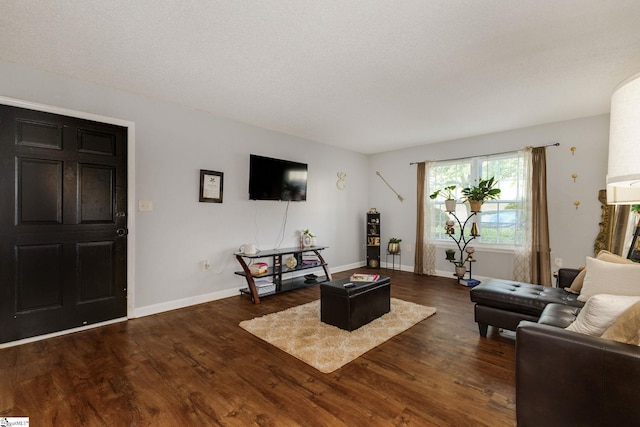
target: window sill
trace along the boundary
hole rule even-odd
[[[504,253],[512,254],[517,252],[518,247],[514,245],[501,245],[481,243],[476,243],[475,245],[472,241],[469,245],[479,252]],[[433,241],[433,243],[436,247],[444,249],[452,249],[459,250],[458,246],[455,243],[444,240]]]

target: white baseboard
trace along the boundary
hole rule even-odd
[[[142,317],[182,308],[226,298],[236,296],[240,297],[240,289],[246,288],[246,284],[238,288],[232,288],[210,293],[172,301],[136,308],[133,317]],[[330,272],[339,272],[362,267],[365,263],[355,263],[331,268]],[[303,276],[309,272],[302,271],[295,273],[294,277]]]
[[[335,267],[331,267],[330,270],[332,273],[335,272],[340,272],[365,267],[366,264],[363,260],[362,262],[354,263]]]
[[[157,304],[139,307],[134,310],[134,317],[142,317],[157,314],[164,312],[209,302],[233,296],[240,296],[239,288],[232,288],[211,293],[199,295],[187,298],[165,302]]]
[[[395,265],[391,263],[383,263],[385,262],[381,263],[381,268],[383,269],[396,270],[408,272],[413,272],[413,266],[401,265]]]

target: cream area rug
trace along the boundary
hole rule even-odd
[[[391,308],[390,312],[351,332],[320,322],[320,300],[318,300],[279,312],[240,322],[239,326],[256,336],[325,373],[330,373],[398,334],[406,330],[435,313],[435,308],[391,298]]]

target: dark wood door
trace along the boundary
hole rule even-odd
[[[127,310],[126,260],[127,238],[127,129],[123,127],[8,106],[0,107],[0,343],[63,330],[126,316]]]

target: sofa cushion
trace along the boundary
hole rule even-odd
[[[580,295],[576,298],[580,301],[586,302],[592,296],[598,294],[626,295],[635,296],[640,296],[640,264],[636,263],[630,264],[621,264],[609,262],[589,257],[587,257],[586,275]]]
[[[575,321],[582,308],[571,306],[553,303],[547,305],[544,309],[537,323],[556,327],[564,329],[565,328]]]
[[[597,254],[596,259],[608,262],[616,263],[629,264],[634,264],[634,262],[626,258],[624,258],[618,255],[605,250],[602,250]],[[580,294],[583,286],[584,281],[587,271],[586,269],[582,269],[582,271],[576,276],[572,282],[570,287],[566,287],[565,290],[575,294]]]
[[[607,328],[601,337],[628,344],[640,345],[640,301],[634,304],[621,314],[609,328]]]
[[[574,279],[572,282],[570,287],[565,287],[564,289],[569,292],[579,295],[583,285],[584,279],[586,275],[586,269],[582,268],[580,272]]]
[[[565,329],[575,332],[595,336],[601,336],[609,326],[613,324],[617,318],[631,306],[640,301],[640,296],[626,296],[603,294],[598,294],[589,298],[574,321]]]

